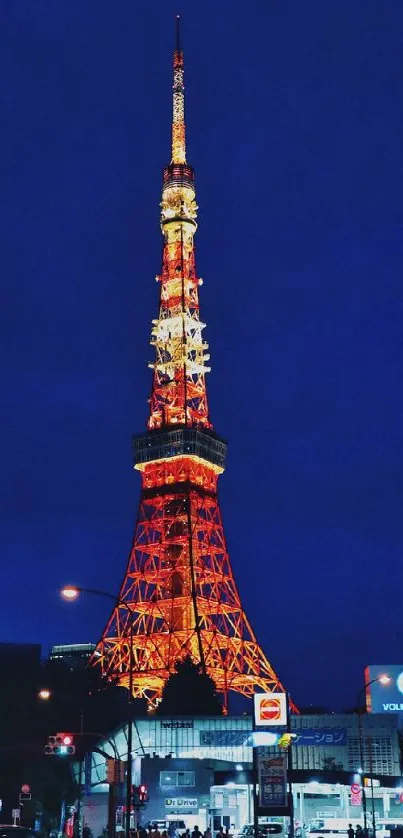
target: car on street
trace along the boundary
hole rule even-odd
[[[270,838],[270,836],[277,836],[280,838],[285,836],[284,824],[280,822],[267,822],[265,823],[259,823],[259,838]],[[246,823],[237,834],[237,838],[253,838],[254,834],[254,823]]]
[[[153,830],[157,830],[160,832],[167,831],[170,838],[177,838],[185,832],[186,828],[186,824],[184,820],[180,819],[168,819],[166,820],[152,820],[147,824],[147,828]]]
[[[37,833],[33,830],[27,827],[7,824],[3,825],[0,824],[0,838],[38,838]]]

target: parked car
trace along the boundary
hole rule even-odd
[[[285,836],[284,824],[280,822],[267,822],[259,824],[259,838],[269,838],[269,836]],[[238,833],[237,838],[253,838],[254,834],[254,823],[246,823]]]
[[[186,825],[184,820],[174,820],[169,819],[165,820],[153,820],[148,823],[147,827],[153,830],[158,830],[161,834],[163,831],[167,831],[170,838],[178,838],[184,833],[186,829]]]
[[[37,833],[33,830],[23,826],[11,825],[0,825],[0,838],[38,838]]]

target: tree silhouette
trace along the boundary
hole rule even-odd
[[[78,733],[96,732],[105,733],[124,722],[127,717],[127,691],[117,686],[103,677],[98,667],[81,665],[71,667],[62,660],[49,659],[42,664],[42,685],[50,690],[51,699],[41,706],[43,721],[47,728],[47,734],[63,731]],[[75,744],[78,751],[85,750],[94,740],[87,742],[85,736],[78,738]]]
[[[161,701],[156,711],[156,715],[191,715],[214,716],[223,715],[223,707],[218,697],[213,679],[203,671],[202,664],[193,662],[192,657],[188,656],[182,660],[175,663],[175,673],[170,675],[164,686]]]
[[[323,770],[329,772],[340,772],[345,770],[342,763],[336,761],[335,757],[331,756],[325,756],[323,759]]]

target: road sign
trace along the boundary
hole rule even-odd
[[[23,784],[21,787],[21,793],[25,794],[29,794],[31,791],[31,787],[27,784]]]
[[[254,698],[255,724],[258,726],[286,725],[287,721],[287,701],[285,693],[255,693]]]
[[[15,827],[17,820],[20,820],[20,809],[18,808],[14,809],[12,809],[12,816],[13,824]]]
[[[351,794],[350,804],[353,806],[361,806],[362,802],[362,795],[360,790],[359,794]]]
[[[360,783],[353,783],[350,787],[350,804],[353,806],[358,806],[362,804],[362,791]]]

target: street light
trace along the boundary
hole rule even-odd
[[[127,743],[127,765],[126,788],[126,809],[125,838],[130,838],[131,803],[132,799],[132,736],[133,714],[133,674],[134,666],[133,643],[133,629],[134,613],[132,607],[127,601],[115,596],[114,594],[102,590],[70,585],[65,585],[60,592],[64,600],[71,602],[79,598],[81,593],[86,593],[98,596],[106,597],[113,600],[116,605],[123,605],[129,610],[130,616],[129,655],[129,681],[127,722],[128,726]]]
[[[49,700],[51,696],[51,692],[50,690],[46,688],[42,688],[38,693],[38,698],[44,701],[45,701]]]
[[[73,600],[77,599],[80,593],[81,589],[78,588],[74,586],[65,586],[61,591],[61,595],[64,599],[69,600]]]
[[[368,833],[367,828],[367,804],[365,787],[364,768],[364,751],[363,744],[362,725],[360,709],[360,703],[362,694],[366,692],[367,688],[374,683],[377,682],[384,686],[388,685],[392,679],[387,673],[383,673],[372,679],[363,685],[358,692],[357,697],[357,706],[356,711],[358,719],[359,749],[361,767],[359,772],[362,777],[362,803],[364,823],[364,838],[367,838]],[[370,768],[371,790],[372,816],[372,822],[373,838],[377,838],[376,837],[375,809],[372,770],[372,750],[371,753],[371,763]]]

